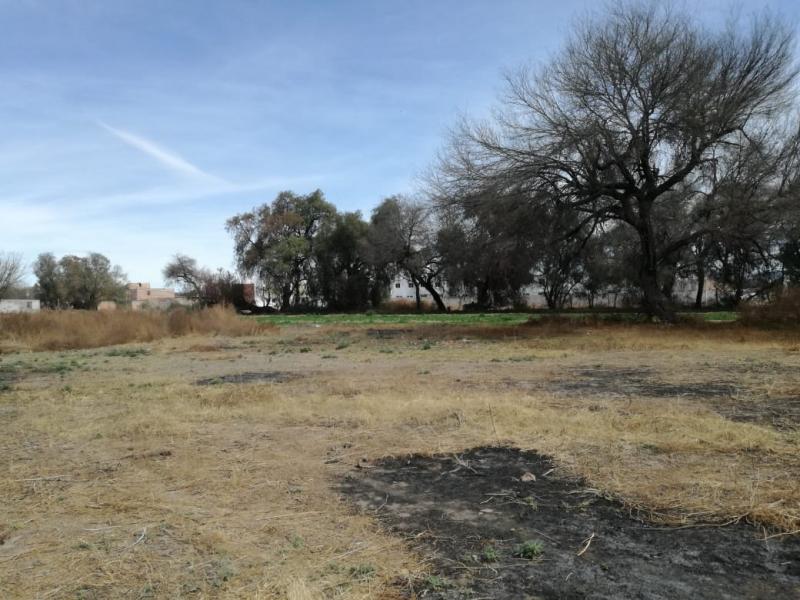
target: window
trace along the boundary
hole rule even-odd
[[[408,281],[407,283],[409,288],[414,288],[414,285],[412,281]]]
[[[421,298],[427,298],[428,296],[428,294],[421,294]]]
[[[33,302],[29,302],[31,301],[27,302],[26,303],[26,308],[29,309],[33,309]]]
[[[402,287],[401,286],[401,285],[398,281],[396,284],[395,282],[395,287],[398,288]]]

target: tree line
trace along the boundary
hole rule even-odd
[[[442,290],[470,298],[482,309],[520,304],[525,287],[536,284],[550,308],[560,308],[579,295],[591,306],[601,296],[615,295],[639,302],[647,313],[664,320],[675,319],[675,282],[686,278],[696,282],[695,306],[702,305],[705,285],[712,279],[719,302],[732,307],[752,298],[766,298],[800,278],[800,130],[794,31],[771,16],[756,17],[747,26],[734,22],[715,32],[695,23],[689,14],[658,3],[625,3],[597,19],[577,25],[560,53],[541,68],[522,68],[506,78],[506,88],[490,120],[465,120],[455,128],[416,198],[391,197],[383,201],[365,221],[359,213],[340,213],[317,191],[305,196],[283,191],[274,201],[228,220],[238,269],[261,282],[265,298],[283,310],[310,307],[352,311],[381,303],[393,276],[403,274],[443,311]]]
[[[578,297],[590,305],[610,296],[640,305],[650,316],[669,321],[675,319],[676,283],[688,279],[696,284],[695,306],[700,307],[710,280],[721,305],[733,307],[755,298],[767,298],[800,281],[800,127],[794,30],[769,14],[714,30],[698,25],[690,15],[664,3],[623,3],[597,18],[579,23],[555,58],[540,67],[524,67],[510,74],[490,119],[464,119],[454,129],[415,196],[384,198],[366,220],[360,212],[339,212],[318,190],[306,195],[285,191],[270,202],[230,218],[225,225],[233,240],[236,272],[212,271],[179,254],[164,268],[164,277],[202,304],[223,303],[233,284],[245,277],[256,281],[264,303],[282,310],[363,310],[385,302],[393,278],[402,274],[413,286],[418,307],[422,296],[430,297],[439,310],[446,310],[442,292],[467,298],[482,309],[523,304],[525,290],[536,285],[550,308],[559,309]],[[88,258],[42,256],[35,267],[39,291],[47,306],[92,306],[100,296],[117,294],[120,274],[93,254]]]
[[[647,313],[666,320],[675,319],[671,291],[676,275],[695,277],[701,289],[710,275],[733,306],[751,295],[766,295],[790,279],[797,281],[798,251],[798,199],[800,188],[800,151],[794,30],[770,16],[757,17],[747,27],[734,23],[713,32],[668,4],[624,4],[611,10],[600,21],[587,21],[576,27],[562,51],[545,67],[521,69],[507,77],[506,90],[491,119],[481,122],[465,120],[454,132],[431,177],[432,196],[441,208],[453,212],[469,234],[492,248],[519,242],[517,218],[530,221],[523,233],[537,231],[529,243],[542,245],[540,268],[556,301],[574,283],[573,266],[591,280],[587,293],[621,275],[635,283]],[[622,259],[623,272],[607,278],[604,256]],[[513,215],[511,223],[495,222],[505,214]]]

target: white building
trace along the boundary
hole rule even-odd
[[[2,299],[0,302],[0,313],[26,313],[39,312],[41,308],[40,301],[37,299]]]
[[[411,279],[405,277],[398,274],[393,280],[391,285],[390,296],[391,300],[395,301],[404,300],[415,300],[416,296],[415,287]],[[424,290],[420,289],[420,293],[421,298]]]
[[[416,302],[416,291],[412,280],[405,275],[396,275],[391,284],[389,298],[393,302]],[[683,305],[690,305],[694,302],[698,284],[694,278],[678,278],[675,283],[673,291],[673,298],[676,303]],[[535,309],[547,308],[547,303],[540,286],[534,284],[521,289],[522,302],[530,308]],[[625,298],[623,293],[607,293],[596,296],[594,306],[599,307],[607,307],[620,308],[624,306]],[[458,310],[475,300],[470,296],[451,296],[441,287],[436,287],[446,306],[454,310]],[[580,292],[580,288],[575,288],[564,308],[586,308],[588,304],[587,300]],[[716,288],[712,280],[707,279],[704,289],[703,300],[704,305],[713,304],[718,301]],[[424,288],[420,287],[420,298],[423,303],[431,303],[432,299],[429,294]]]

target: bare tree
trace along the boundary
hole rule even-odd
[[[652,2],[613,8],[603,22],[580,25],[561,54],[548,66],[539,70],[524,69],[508,78],[508,92],[494,122],[462,125],[442,165],[439,184],[463,194],[486,186],[487,181],[498,187],[521,190],[539,198],[569,206],[585,215],[587,222],[602,220],[622,222],[636,231],[640,253],[638,272],[644,307],[652,315],[665,320],[675,319],[673,310],[659,283],[660,270],[671,254],[708,234],[707,224],[700,220],[664,245],[658,241],[663,240],[662,205],[680,202],[690,205],[707,196],[712,186],[716,157],[721,151],[741,143],[753,129],[760,129],[787,108],[796,71],[793,59],[794,31],[770,17],[756,18],[747,32],[735,24],[717,33],[697,25],[689,15]]]
[[[189,298],[197,301],[203,304],[208,304],[206,289],[208,280],[212,277],[211,272],[204,268],[198,266],[196,259],[190,257],[182,254],[176,254],[173,258],[164,268],[162,272],[165,281],[179,286],[184,294]]]
[[[0,299],[4,298],[8,292],[21,285],[25,271],[22,255],[15,253],[0,253]]]
[[[407,275],[414,285],[416,292],[417,308],[420,308],[420,288],[426,289],[439,310],[443,312],[448,310],[437,288],[443,281],[443,261],[437,238],[438,230],[434,221],[434,216],[429,206],[400,196],[394,196],[383,201],[372,213],[369,241],[373,264],[382,271],[392,264],[397,270]]]

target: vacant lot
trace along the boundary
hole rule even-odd
[[[343,322],[307,317],[288,322],[254,337],[188,336],[128,345],[59,352],[19,352],[0,355],[0,595],[4,598],[385,598],[682,598],[795,597],[800,583],[800,340],[796,335],[718,324],[690,328],[619,324],[581,325],[468,320],[446,324],[421,320]]]

